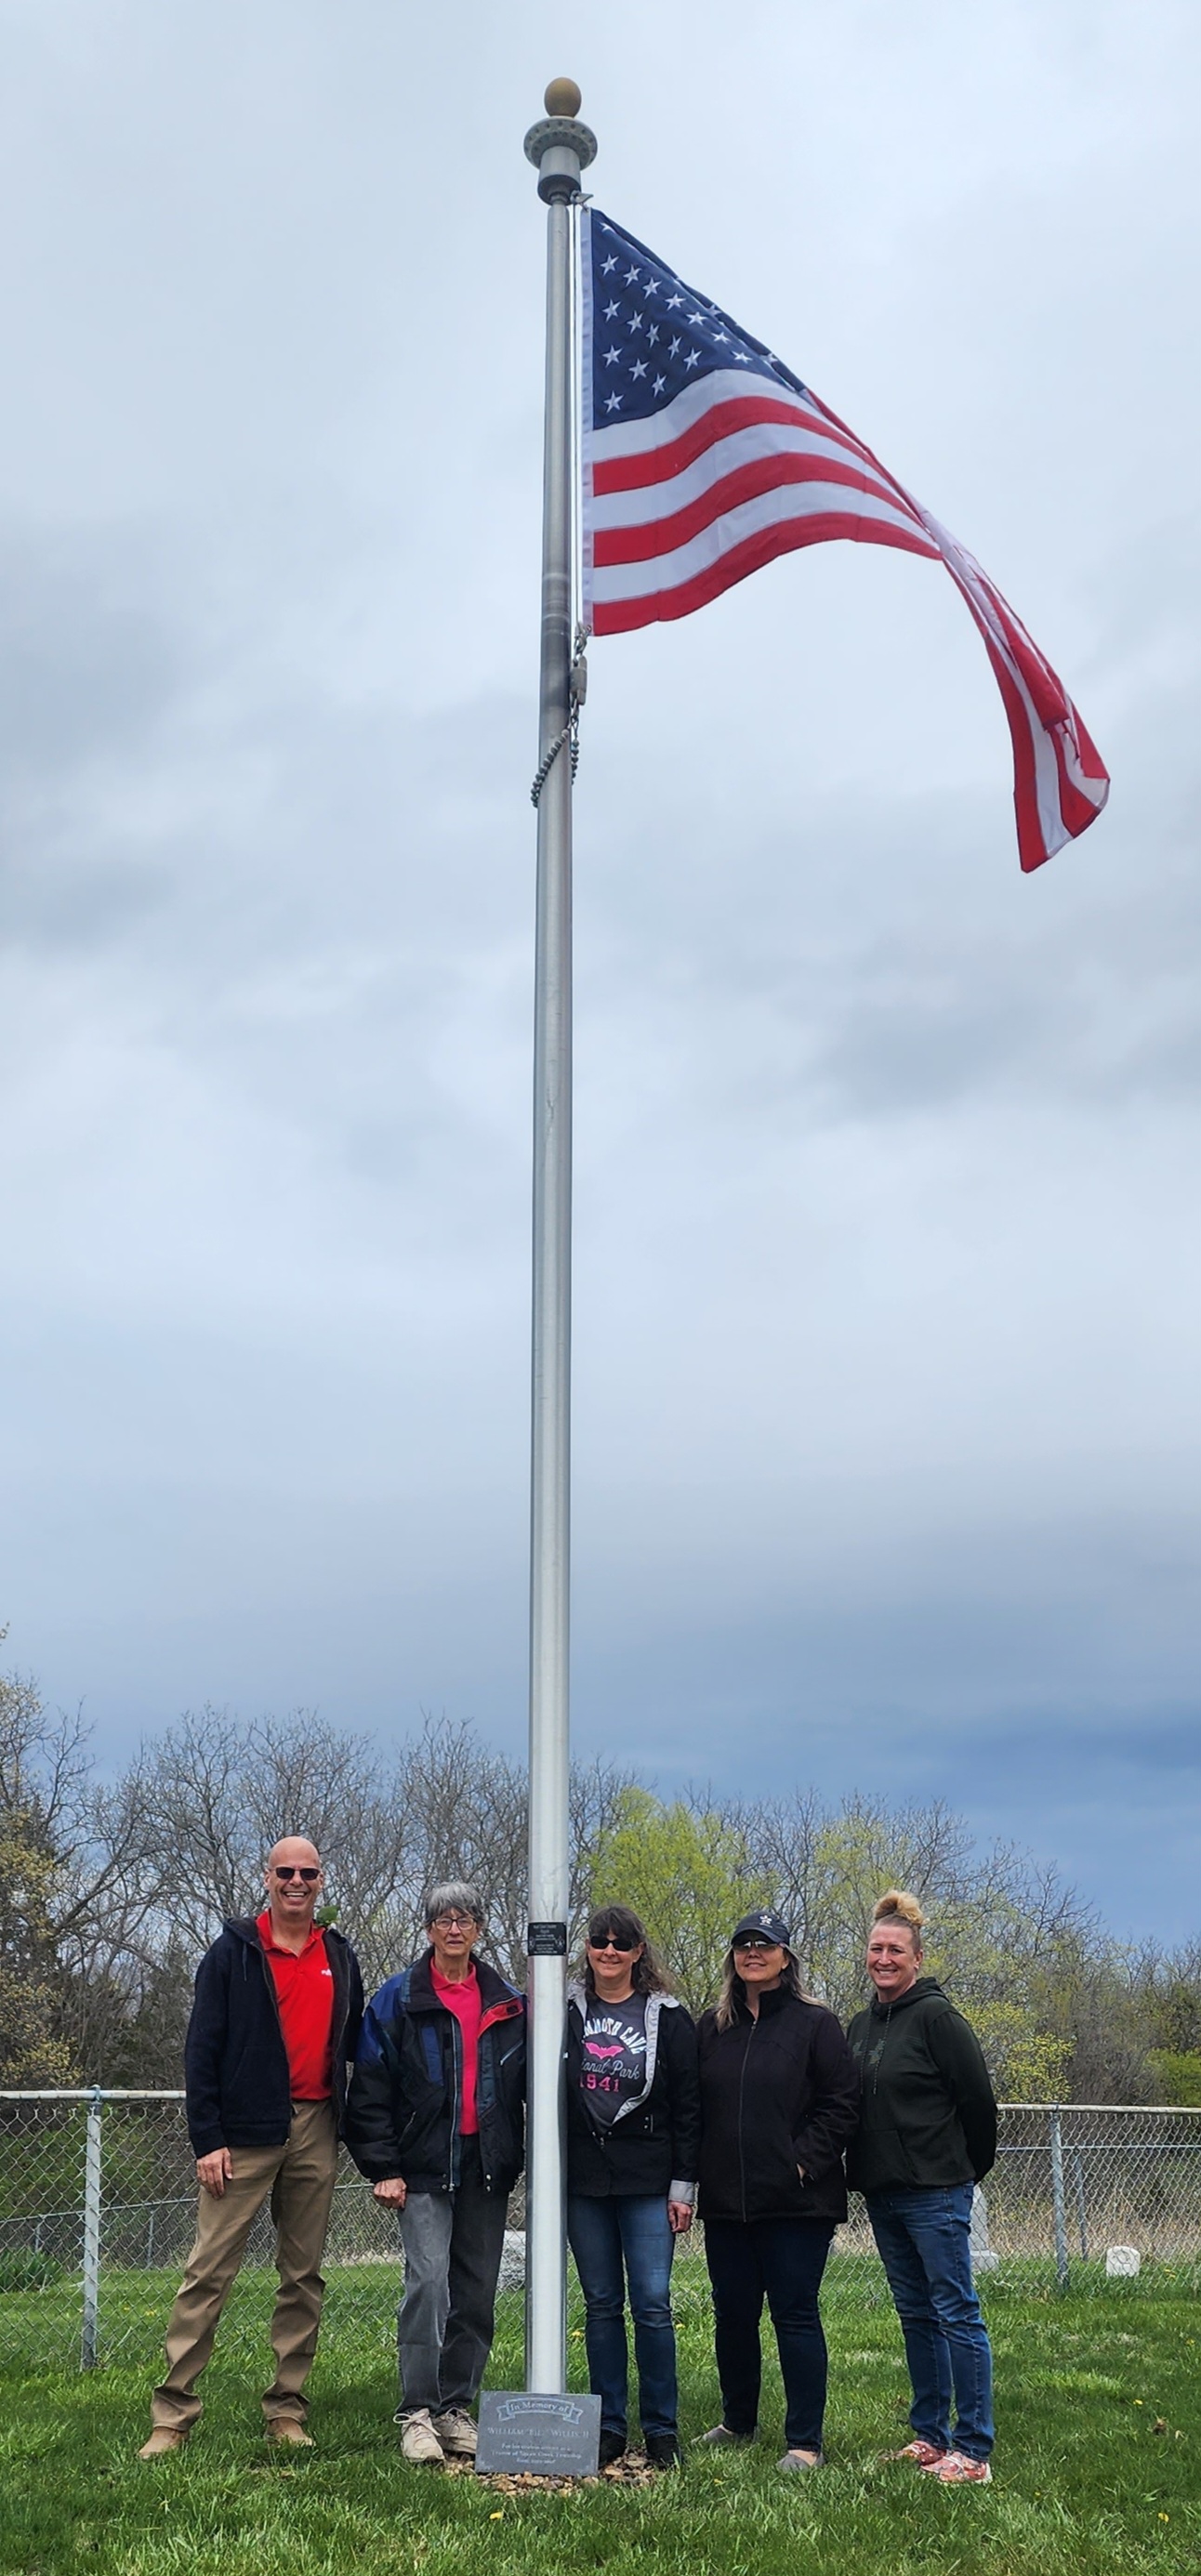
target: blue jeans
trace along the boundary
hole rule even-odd
[[[950,2406],[953,2388],[957,2415],[953,2445],[971,2458],[988,2459],[993,2446],[991,2347],[973,2284],[969,2232],[973,2185],[966,2183],[949,2187],[910,2188],[867,2195],[868,2214],[902,2328],[913,2398],[909,2421],[916,2436],[946,2449],[951,2446]]]
[[[821,2450],[828,2361],[818,2302],[821,2281],[834,2232],[834,2221],[789,2217],[748,2222],[710,2218],[705,2225],[705,2249],[713,2293],[716,2355],[726,2428],[745,2439],[756,2432],[761,2373],[760,2321],[765,2295],[774,2327],[786,2400],[785,2439],[788,2449]]]
[[[626,2436],[628,2358],[624,2312],[625,2277],[628,2281],[639,2389],[639,2415],[644,2438],[675,2435],[677,2427],[676,2347],[670,2300],[670,2277],[674,2244],[664,2196],[568,2196],[567,2232],[586,2303],[585,2336],[591,2391],[601,2397],[601,2431]]]

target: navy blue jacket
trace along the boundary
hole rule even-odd
[[[197,2159],[218,2149],[274,2146],[286,2143],[291,2123],[290,2077],[273,1976],[254,1916],[230,1920],[200,1962],[185,2046],[185,2085],[189,2135]],[[345,2119],[348,2062],[357,2047],[363,2011],[363,1991],[357,1960],[349,1943],[333,1926],[324,1928],[326,1954],[333,1980],[332,2053],[333,2098],[340,2131]]]
[[[349,2093],[346,2140],[357,2165],[371,2182],[399,2177],[416,2193],[445,2193],[457,2187],[460,2170],[462,2075],[462,2030],[455,2014],[438,1999],[431,1976],[431,1949],[381,1987],[366,2010]],[[476,2094],[481,2162],[486,2189],[508,2195],[524,2162],[525,2004],[523,1996],[486,1962],[474,1960],[481,1998]]]

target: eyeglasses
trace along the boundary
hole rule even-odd
[[[732,1946],[739,1951],[759,1951],[778,1946],[760,1935],[739,1936]]]
[[[441,1913],[433,1919],[431,1928],[446,1930],[453,1928],[469,1928],[475,1925],[478,1919],[474,1914],[455,1911]]]
[[[603,1940],[591,1940],[588,1946],[599,1953],[609,1949],[620,1954],[625,1955],[632,1953],[636,1945],[632,1940],[623,1940],[609,1935]]]
[[[308,1866],[272,1865],[275,1877],[285,1883],[298,1879],[307,1885],[315,1884],[321,1874],[319,1867]]]

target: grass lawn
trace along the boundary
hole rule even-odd
[[[149,2466],[136,2461],[172,2276],[127,2274],[110,2290],[109,2332],[122,2323],[118,2357],[93,2375],[38,2365],[38,2299],[5,2300],[5,2350],[28,2319],[27,2362],[0,2371],[0,2567],[16,2576],[321,2576],[373,2576],[410,2568],[423,2576],[557,2576],[604,2568],[608,2575],[839,2576],[1115,2576],[1120,2569],[1195,2576],[1201,2564],[1197,2300],[1148,2277],[1059,2296],[993,2280],[986,2289],[998,2378],[998,2451],[992,2488],[946,2490],[877,2454],[905,2437],[906,2388],[895,2321],[873,2267],[866,2265],[828,2301],[832,2361],[827,2470],[799,2480],[777,2476],[782,2411],[774,2362],[766,2375],[763,2442],[750,2454],[689,2453],[685,2471],[644,2488],[586,2484],[569,2493],[502,2494],[469,2476],[406,2469],[397,2458],[385,2275],[366,2286],[361,2272],[332,2275],[326,2334],[311,2388],[316,2451],[298,2456],[268,2452],[259,2436],[257,2390],[265,2378],[267,2291],[260,2279],[238,2284],[205,2386],[206,2416],[188,2451]],[[689,2260],[677,2272],[685,2440],[718,2418],[703,2267]],[[503,2300],[491,2384],[522,2385],[520,2305]],[[577,2315],[571,2344],[574,2376],[584,2384]]]

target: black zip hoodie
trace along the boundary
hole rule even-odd
[[[970,2026],[933,1977],[923,1977],[889,2005],[876,1999],[852,2019],[847,2040],[861,2070],[863,2087],[860,2125],[847,2154],[848,2181],[864,2193],[911,2188],[939,2188],[982,2179],[996,2160],[997,2104],[980,2045]]]
[[[841,2153],[856,2124],[859,2088],[857,2071],[836,2016],[825,2007],[776,1989],[761,1994],[757,2020],[740,2002],[733,2026],[718,2032],[714,2011],[705,2012],[698,2029],[702,2116],[699,2204],[701,2219],[751,2220],[788,2216],[840,2221],[848,2214]]]
[[[221,2148],[277,2146],[287,2142],[291,2121],[290,2077],[274,1980],[254,1916],[229,1920],[201,1961],[195,1980],[195,1998],[185,2043],[185,2085],[189,2135],[197,2159]],[[333,1980],[332,2051],[333,2099],[340,2132],[345,2118],[348,2062],[357,2046],[363,2011],[363,1991],[356,1955],[344,1936],[331,1926],[323,1928],[327,1960]]]

